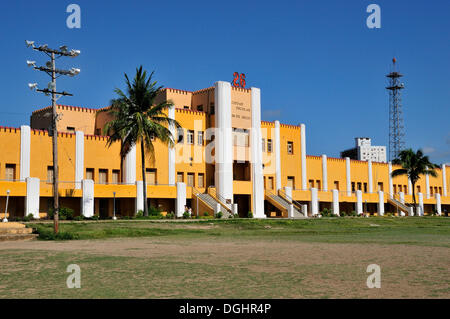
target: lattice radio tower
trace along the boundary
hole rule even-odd
[[[404,149],[404,128],[403,115],[401,101],[401,90],[404,89],[404,83],[400,82],[400,79],[403,75],[398,72],[396,64],[396,60],[397,59],[393,58],[393,68],[391,72],[385,76],[389,79],[389,83],[386,88],[389,92],[389,159],[392,160],[398,157],[399,153]]]

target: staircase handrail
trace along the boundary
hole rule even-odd
[[[217,192],[214,186],[209,186],[208,189],[208,194],[217,202],[222,206],[230,213],[232,213],[232,211],[231,204],[226,204],[226,199],[222,196],[219,194]]]

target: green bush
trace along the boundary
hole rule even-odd
[[[250,210],[247,215],[248,218],[253,218],[253,214]]]
[[[61,207],[59,211],[59,219],[64,220],[72,220],[74,216],[74,210],[66,207]]]
[[[150,206],[149,209],[149,216],[160,216],[161,214],[161,210],[159,208],[152,206]]]
[[[95,220],[99,220],[99,216],[98,215],[94,215],[89,219]]]
[[[138,218],[143,217],[144,216],[144,212],[141,210],[140,210],[136,213],[135,217]]]
[[[184,212],[183,215],[184,220],[185,219],[189,219],[190,217],[190,216],[189,212]]]
[[[333,214],[333,211],[327,208],[324,208],[324,209],[321,213],[322,216],[325,217],[335,217],[337,216]]]
[[[84,220],[84,216],[82,215],[80,215],[73,218],[75,221],[80,221]]]
[[[223,213],[220,211],[216,214],[216,218],[220,219],[221,218],[223,217]]]
[[[71,233],[69,232],[59,231],[56,235],[53,230],[53,229],[41,227],[37,227],[37,233],[39,234],[38,239],[43,240],[72,240],[79,239],[79,238],[78,234]]]
[[[208,212],[204,212],[203,216],[209,216],[209,213]]]
[[[32,220],[34,220],[34,216],[31,214],[26,215],[28,216],[23,217],[23,221],[28,222]]]

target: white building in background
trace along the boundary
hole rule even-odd
[[[386,146],[375,146],[371,145],[371,138],[365,137],[356,137],[355,140],[355,147],[341,152],[341,158],[349,157],[351,159],[366,161],[370,160],[374,162],[387,162]]]

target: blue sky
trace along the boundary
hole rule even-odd
[[[83,51],[76,59],[60,59],[57,64],[62,67],[79,67],[83,70],[77,78],[59,78],[57,87],[72,92],[75,96],[61,99],[59,103],[89,107],[100,107],[108,105],[115,87],[123,87],[123,72],[131,74],[140,63],[147,69],[156,71],[156,78],[163,86],[188,90],[195,90],[211,86],[218,80],[232,81],[233,72],[247,73],[247,86],[261,87],[263,119],[291,124],[305,123],[307,128],[307,153],[313,155],[339,156],[339,151],[353,146],[355,136],[371,136],[375,145],[388,145],[388,98],[385,75],[389,70],[392,57],[396,56],[406,87],[403,94],[406,145],[415,149],[421,148],[437,163],[450,163],[450,0],[420,1],[405,0],[243,1],[90,1],[72,0],[45,1],[2,1],[0,8],[0,34],[2,39],[0,90],[2,97],[0,108],[0,126],[17,126],[28,123],[32,110],[49,105],[49,98],[28,90],[27,82],[39,82],[42,88],[48,81],[47,76],[26,67],[26,59],[45,63],[45,57],[25,47],[24,40],[28,39],[54,47],[64,44]],[[381,29],[368,29],[366,25],[366,8],[371,2],[381,6]],[[66,28],[66,8],[71,2],[81,6],[81,29]]]

